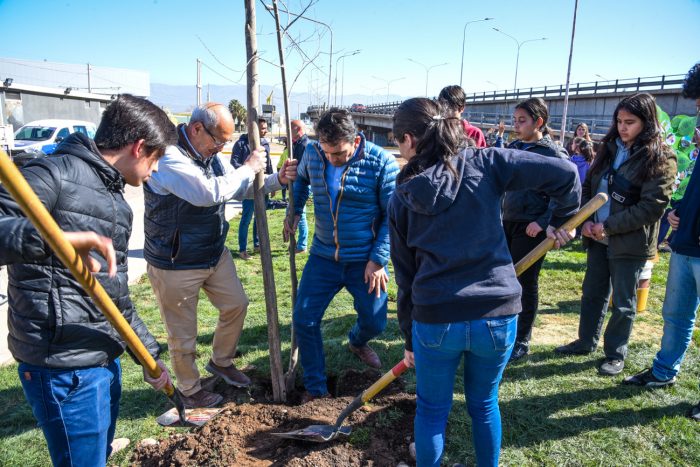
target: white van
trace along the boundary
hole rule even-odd
[[[48,119],[44,120],[39,120],[28,123],[15,132],[14,139],[14,152],[35,152],[39,151],[45,154],[49,154],[53,153],[57,145],[72,133],[77,132],[84,134],[90,138],[94,138],[96,132],[96,128],[95,124],[86,121],[55,119]]]

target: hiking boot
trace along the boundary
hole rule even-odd
[[[309,391],[304,391],[301,398],[300,403],[302,405],[317,399],[331,399],[331,394],[327,393],[320,395],[314,395],[308,392]]]
[[[637,374],[628,377],[623,380],[621,384],[640,386],[650,388],[655,388],[672,385],[677,381],[675,376],[667,380],[660,380],[654,375],[651,368],[648,368]]]
[[[298,254],[304,254],[308,251],[304,248],[302,249],[295,249],[295,253]]]
[[[698,403],[698,404],[690,408],[686,414],[687,417],[695,421],[700,422],[700,403]]]
[[[190,396],[181,395],[181,399],[184,405],[188,408],[207,408],[215,406],[222,402],[224,396],[201,389]]]
[[[382,365],[380,360],[377,354],[366,344],[360,347],[356,347],[349,343],[348,346],[350,351],[359,357],[360,360],[368,366],[379,369]]]
[[[250,260],[252,259],[251,255],[248,254],[247,251],[242,251],[238,253],[239,258],[240,258],[246,261]]]
[[[207,371],[214,375],[221,377],[227,384],[240,388],[250,387],[251,381],[246,375],[236,368],[233,364],[226,367],[222,367],[215,364],[210,360],[205,367]]]
[[[529,342],[516,342],[514,346],[510,357],[508,362],[513,362],[523,358],[529,354]]]
[[[609,376],[613,376],[621,373],[624,368],[624,360],[608,358],[605,358],[604,360],[598,368],[599,375]]]
[[[564,355],[588,355],[593,351],[589,348],[584,347],[580,340],[577,339],[571,343],[561,346],[555,348],[553,352]]]

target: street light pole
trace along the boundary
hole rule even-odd
[[[322,22],[302,15],[298,15],[290,12],[286,10],[277,8],[280,11],[286,13],[295,17],[304,19],[311,22],[322,25],[328,29],[330,33],[330,47],[329,62],[328,83],[327,104],[330,108],[331,85],[332,69],[333,47],[333,31],[331,27],[327,24]],[[266,9],[272,11],[273,7],[265,4]]]
[[[462,87],[463,77],[464,58],[465,48],[466,30],[468,25],[474,23],[488,21],[495,19],[493,18],[488,17],[478,20],[474,20],[466,22],[464,26],[463,33],[463,39],[461,59],[460,74],[460,87]]]
[[[530,42],[547,40],[547,38],[545,37],[533,39],[529,39],[521,42],[514,37],[504,32],[497,28],[491,28],[494,30],[510,38],[516,43],[517,47],[516,59],[515,72],[514,85],[513,90],[516,91],[517,89],[517,81],[519,61],[519,56],[521,47],[526,43]]]
[[[390,80],[386,80],[386,79],[375,76],[372,78],[382,81],[386,83],[387,92],[386,95],[386,103],[388,104],[389,100],[390,86],[391,83],[405,79],[405,77],[402,77]]]
[[[433,65],[429,67],[422,63],[410,58],[408,58],[408,60],[421,66],[425,69],[426,73],[425,95],[427,98],[428,96],[428,87],[429,71],[434,68],[441,66],[447,65],[448,63],[447,62],[439,64]]]
[[[336,63],[335,87],[334,107],[335,106],[337,106],[337,100],[338,70],[338,62],[346,57],[356,55],[360,53],[362,51],[359,49],[352,52],[350,52],[341,56],[337,58]],[[342,94],[341,96],[341,107],[342,105]],[[341,95],[342,93],[342,87],[341,89]],[[343,74],[343,79],[344,77],[344,72]]]

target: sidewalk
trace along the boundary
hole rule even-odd
[[[7,303],[0,306],[0,366],[2,366],[13,363],[14,361],[8,349],[7,340],[8,331],[7,324]],[[0,293],[7,295],[7,270],[4,266],[0,272]]]

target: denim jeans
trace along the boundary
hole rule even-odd
[[[45,436],[52,462],[55,467],[62,466],[104,466],[111,451],[111,443],[114,436],[121,392],[121,371],[119,359],[115,359],[108,366],[77,369],[55,369],[20,363],[18,370],[20,380],[27,400],[37,421]]]
[[[451,409],[456,370],[464,356],[464,387],[468,413],[472,420],[472,439],[476,455],[477,466],[497,466],[501,444],[501,418],[498,400],[499,383],[513,347],[517,330],[517,314],[504,317],[440,324],[431,324],[414,321],[412,330],[416,375],[417,406],[414,427],[417,461],[417,466],[439,466],[444,447],[446,423]]]
[[[306,215],[306,211],[305,206],[301,213],[300,220],[298,226],[298,234],[296,246],[297,250],[307,250],[308,227]]]
[[[666,380],[673,378],[678,374],[680,366],[691,340],[698,306],[700,302],[700,258],[672,253],[670,261],[662,312],[664,326],[661,347],[654,360],[652,370],[654,375],[659,379]]]
[[[254,217],[254,199],[244,199],[242,202],[242,216],[239,225],[238,235],[239,243],[239,252],[243,252],[247,250],[248,231],[251,221]],[[259,246],[259,240],[257,232],[257,225],[253,220],[253,229],[254,247]]]
[[[387,294],[382,291],[378,299],[375,293],[368,294],[368,286],[364,281],[364,273],[367,261],[344,263],[338,262],[310,254],[302,275],[298,290],[296,303],[293,314],[294,329],[300,353],[300,359],[304,372],[303,379],[306,390],[313,395],[327,394],[325,367],[325,360],[321,330],[321,322],[328,305],[344,286],[354,299],[354,308],[357,313],[357,320],[351,329],[348,336],[350,344],[357,347],[365,346],[368,341],[384,331],[387,321]]]

